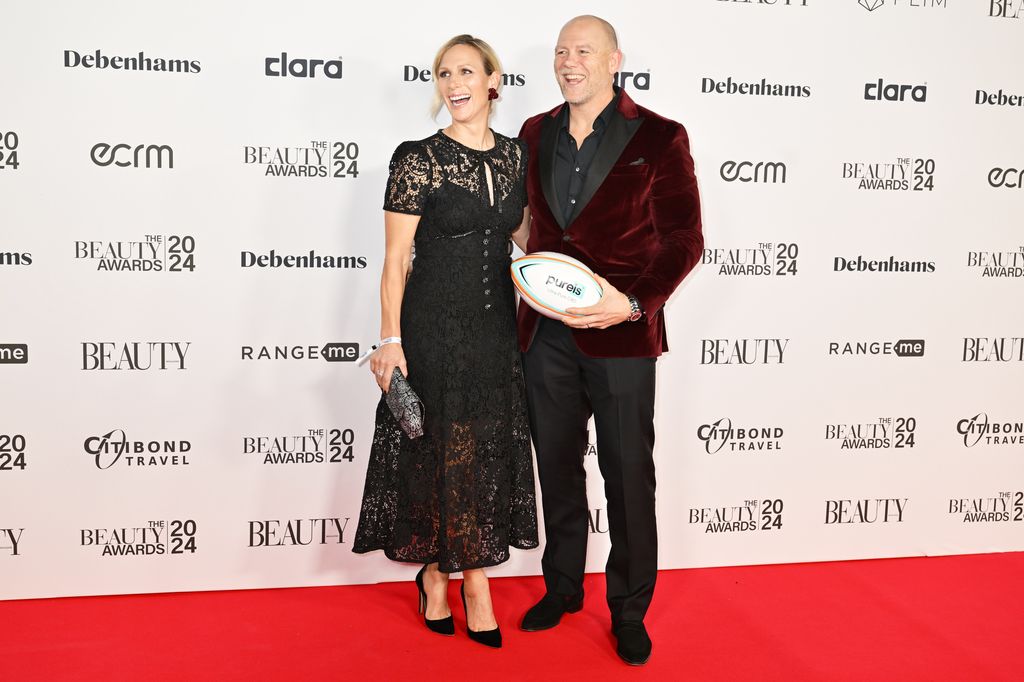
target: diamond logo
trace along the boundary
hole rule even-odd
[[[869,11],[873,11],[878,8],[885,4],[885,0],[858,0],[858,4],[863,7]]]

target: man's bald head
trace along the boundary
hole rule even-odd
[[[587,23],[599,29],[601,33],[606,41],[605,48],[609,50],[614,50],[618,49],[617,33],[612,25],[607,21],[599,17],[592,15],[581,15],[572,19],[563,26],[561,32],[563,32],[571,26],[581,23]]]

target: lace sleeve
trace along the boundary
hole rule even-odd
[[[528,204],[528,196],[526,186],[529,155],[527,146],[524,141],[517,139],[516,141],[519,149],[518,160],[517,179],[521,202],[521,206],[525,208]]]
[[[431,163],[421,144],[413,142],[405,142],[400,145],[393,154],[389,168],[389,177],[385,194],[384,210],[414,215],[422,215],[424,206],[431,188]]]

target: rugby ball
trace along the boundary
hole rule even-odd
[[[511,263],[511,274],[514,285],[524,301],[542,315],[556,319],[572,314],[566,312],[566,308],[574,307],[579,308],[594,305],[601,299],[603,292],[592,271],[578,260],[558,252],[536,252],[520,257]]]

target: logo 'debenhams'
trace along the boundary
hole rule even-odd
[[[867,498],[863,499],[838,499],[825,501],[825,525],[846,524],[903,523],[904,519],[908,498]]]
[[[27,364],[28,360],[28,344],[6,343],[0,343],[0,364]]]
[[[155,167],[161,169],[165,168],[174,169],[174,151],[169,145],[139,144],[134,147],[124,143],[112,144],[100,142],[91,147],[90,158],[94,164],[101,167],[108,167],[112,164],[119,167],[150,168]]]
[[[885,83],[880,77],[877,81],[866,83],[864,87],[864,99],[868,101],[881,101],[900,102],[911,101],[921,103],[927,101],[927,84],[914,85]]]
[[[1020,246],[1017,251],[968,251],[967,266],[980,272],[980,277],[1005,278],[1017,278],[1024,277],[1024,246]]]
[[[325,518],[249,521],[249,548],[345,544],[345,534],[350,517],[325,517]]]
[[[806,85],[770,83],[764,77],[758,82],[752,82],[734,81],[730,75],[724,81],[709,77],[701,78],[701,94],[716,94],[807,98],[811,97],[811,87]]]
[[[0,266],[28,266],[32,264],[33,260],[32,254],[28,252],[14,252],[0,251]]]
[[[139,240],[117,241],[75,241],[75,259],[95,263],[95,271],[140,272],[194,272],[196,243],[192,235],[145,235]]]
[[[782,499],[750,499],[739,505],[715,507],[689,508],[688,524],[704,526],[704,534],[767,531],[782,529],[784,503]]]
[[[962,362],[1024,362],[1024,337],[965,337],[963,341],[963,347]]]
[[[936,9],[947,9],[947,0],[910,0],[909,3],[898,0],[894,0],[890,6],[894,8],[913,8]],[[886,0],[858,0],[859,5],[870,12],[873,12],[882,7],[886,6]]]
[[[11,434],[0,433],[0,472],[5,471],[12,471],[16,469],[24,471],[26,468],[26,454],[27,442],[25,436],[21,434],[9,435]]]
[[[131,341],[129,342],[82,342],[82,369],[87,371],[100,370],[115,371],[186,370],[185,361],[191,342],[177,341],[163,341],[155,342]]]
[[[863,356],[894,355],[898,357],[923,357],[925,352],[925,341],[921,339],[903,339],[892,342],[882,341],[857,341],[853,342],[847,341],[829,341],[828,355],[843,356]]]
[[[20,162],[18,156],[19,136],[16,132],[8,130],[9,131],[0,131],[0,170],[17,170],[20,166]]]
[[[800,246],[791,242],[760,242],[755,247],[730,249],[718,248],[705,248],[700,263],[717,267],[716,274],[726,276],[750,276],[754,277],[771,276],[795,276],[797,272],[797,259]]]
[[[196,550],[197,525],[194,520],[190,520],[150,521],[138,526],[128,526],[109,528],[89,528],[80,530],[80,546],[85,547],[101,547],[101,556],[141,556],[194,554]]]
[[[1019,522],[1024,521],[1024,491],[1005,491],[999,492],[996,496],[979,498],[953,498],[949,500],[948,514],[962,517],[962,522],[966,524],[984,522]]]
[[[423,68],[413,65],[404,65],[403,70],[403,82],[419,82],[428,83],[432,81],[432,71],[428,68]],[[524,74],[510,73],[502,73],[502,87],[519,87],[526,85],[526,78]],[[648,89],[646,88],[637,88],[640,89]]]
[[[1014,19],[1024,19],[1024,0],[989,0],[989,16],[993,18]]]
[[[909,157],[898,157],[894,163],[876,162],[843,162],[842,176],[843,180],[853,180],[858,190],[911,191],[934,191],[934,183],[935,163],[933,159],[917,159]]]
[[[64,50],[64,67],[69,68],[81,67],[85,69],[139,71],[178,73],[201,73],[201,65],[200,60],[155,58],[148,57],[141,50],[137,55],[127,56],[117,56],[109,57],[98,50],[92,53],[80,53],[74,50]]]
[[[999,446],[1000,445],[1008,445],[1021,446],[1024,442],[1024,422],[998,422],[990,421],[989,416],[984,411],[971,417],[961,419],[957,422],[956,430],[963,438],[964,447],[970,448],[979,444]]]
[[[330,342],[321,347],[311,345],[275,346],[242,346],[241,355],[241,360],[313,360],[322,359],[328,362],[351,362],[357,360],[359,355],[359,344],[346,342]]]
[[[260,435],[243,437],[243,454],[262,457],[263,464],[290,464],[341,463],[354,461],[353,446],[355,439],[354,431],[348,428],[344,429],[333,428],[329,429],[315,428],[306,430],[305,434],[272,436]]]
[[[779,184],[785,184],[787,180],[787,167],[785,163],[770,161],[761,161],[757,162],[728,160],[723,163],[720,169],[720,176],[724,181],[729,182]]]
[[[789,341],[789,338],[760,338],[758,339],[702,339],[701,354],[701,365],[758,365],[783,364],[785,351]]]
[[[834,257],[834,263],[833,268],[835,272],[908,273],[926,274],[935,272],[936,267],[934,261],[916,261],[898,260],[892,255],[886,260],[867,260],[860,254],[856,258]]]
[[[100,436],[91,436],[85,439],[83,446],[86,453],[93,457],[96,468],[106,470],[121,462],[130,468],[146,468],[189,465],[188,454],[193,446],[189,440],[163,440],[135,441],[129,440],[124,430],[114,429]]]
[[[254,267],[261,268],[342,269],[363,269],[367,267],[367,260],[365,256],[321,255],[310,249],[309,254],[280,256],[273,248],[268,254],[258,254],[252,251],[241,251],[241,268],[248,268]]]
[[[343,65],[341,57],[335,60],[310,59],[298,58],[289,58],[288,53],[282,52],[279,56],[265,57],[265,76],[273,77],[315,78],[319,75],[336,80],[343,78]]]
[[[915,444],[916,417],[881,417],[876,422],[856,423],[839,423],[827,424],[825,428],[825,442],[838,443],[841,450],[872,450],[913,448]]]
[[[6,553],[12,556],[19,556],[19,548],[24,528],[6,528],[0,527],[0,552]]]
[[[994,188],[1002,188],[1019,189],[1024,187],[1024,168],[1019,169],[1015,168],[1002,168],[996,167],[989,171],[987,179],[990,186]]]
[[[313,140],[306,146],[279,147],[273,146],[244,146],[243,151],[243,162],[247,165],[260,166],[264,168],[263,175],[277,177],[334,178],[359,177],[358,167],[359,145],[355,142],[346,142],[319,140]]]
[[[698,427],[696,434],[699,440],[703,443],[705,451],[709,454],[716,454],[724,450],[728,452],[749,452],[775,450],[782,450],[781,441],[784,432],[782,427],[745,426],[739,427],[734,427],[731,418],[725,417],[709,424],[703,424]]]
[[[975,105],[1001,106],[1024,107],[1024,95],[1011,94],[1007,94],[1001,89],[993,93],[981,89],[977,89],[975,97]]]

